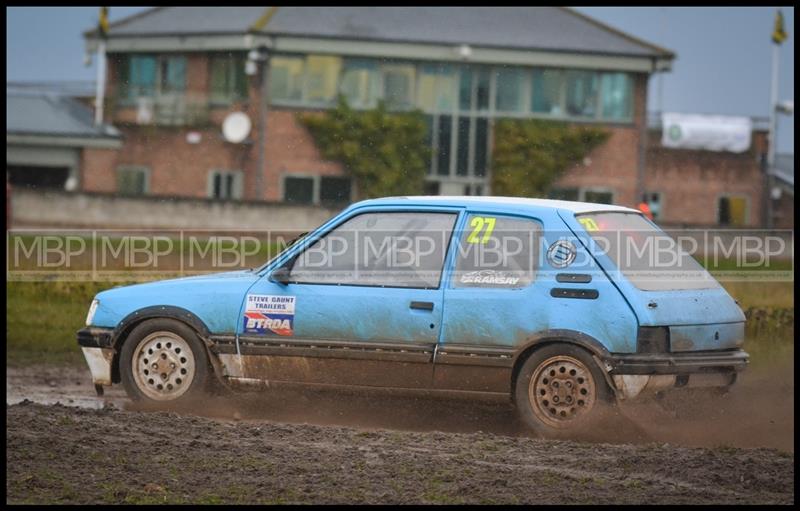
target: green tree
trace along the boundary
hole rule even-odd
[[[374,109],[366,111],[356,111],[349,107],[345,99],[340,97],[337,107],[321,114],[308,113],[299,115],[300,120],[312,135],[324,158],[341,163],[354,180],[361,198],[371,198],[395,195],[410,195],[422,193],[431,150],[426,143],[426,125],[421,111],[405,112],[388,112],[382,102]]]
[[[607,140],[609,132],[593,127],[586,126],[574,127],[562,122],[547,121],[535,119],[501,119],[495,124],[494,146],[492,158],[492,190],[495,195],[534,197],[545,196],[553,182],[567,169],[584,158],[591,150]]]

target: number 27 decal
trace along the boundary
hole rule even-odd
[[[470,226],[473,230],[467,238],[468,243],[479,243],[479,233],[485,228],[483,235],[480,239],[480,243],[485,244],[490,238],[495,226],[496,218],[492,217],[473,217],[470,222]]]

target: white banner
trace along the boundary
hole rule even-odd
[[[662,117],[662,146],[671,148],[700,149],[715,151],[725,151],[740,153],[748,150],[751,142],[752,122],[749,117],[717,116],[690,114],[664,113]]]

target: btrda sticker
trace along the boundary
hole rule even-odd
[[[244,315],[244,333],[275,334],[283,336],[293,336],[293,327],[295,308],[295,296],[270,295],[248,295]]]

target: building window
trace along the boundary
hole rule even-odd
[[[564,78],[562,70],[552,69],[534,69],[532,77],[532,91],[531,108],[534,113],[538,113],[559,116],[563,116],[563,105]]]
[[[455,67],[447,64],[421,64],[420,70],[417,105],[427,112],[452,112],[458,99],[458,74]]]
[[[552,188],[548,194],[548,199],[571,201],[580,201],[580,190],[577,188]]]
[[[344,60],[342,71],[342,75],[339,81],[339,91],[345,98],[351,106],[358,108],[367,108],[375,106],[380,93],[379,72],[377,62],[371,59],[361,59],[349,58]]]
[[[132,196],[144,195],[148,193],[149,185],[149,170],[147,167],[135,166],[122,166],[117,169],[117,190],[121,195]]]
[[[134,100],[140,97],[153,97],[167,95],[183,94],[186,86],[186,58],[182,56],[163,55],[159,56],[147,55],[132,55],[120,61],[120,80],[122,99]]]
[[[523,100],[524,74],[522,69],[500,69],[496,71],[495,76],[496,81],[495,108],[498,112],[520,112],[524,109],[522,104]]]
[[[725,196],[718,199],[718,223],[722,226],[738,227],[745,226],[747,222],[747,198],[743,196]]]
[[[331,104],[335,100],[338,89],[338,82],[342,67],[342,61],[341,57],[312,55],[307,58],[306,64],[307,94],[306,100],[311,103],[320,103]]]
[[[598,84],[597,73],[590,71],[586,71],[569,70],[565,73],[566,79],[566,111],[568,115],[576,117],[595,117],[597,113],[598,89]]]
[[[436,160],[437,169],[436,174],[442,176],[446,176],[450,175],[450,161],[452,141],[451,142],[453,116],[449,115],[440,115],[438,119],[437,137]]]
[[[280,101],[280,100],[299,101],[303,100],[303,87],[304,79],[305,59],[301,57],[297,57],[275,56],[270,59],[270,99]]]
[[[319,203],[334,205],[349,203],[351,199],[351,179],[344,177],[331,177],[324,176],[320,178]]]
[[[130,99],[134,99],[138,97],[150,97],[155,96],[157,67],[155,56],[133,55],[128,58],[126,63],[123,61],[120,68],[121,72],[121,87],[123,91],[123,96]]]
[[[601,100],[602,118],[612,120],[629,120],[632,116],[632,80],[628,73],[603,73],[601,76]]]
[[[288,203],[297,204],[314,204],[314,177],[286,176],[283,183],[284,195],[283,200]]]
[[[223,54],[221,55],[213,55],[210,59],[210,74],[211,78],[210,87],[210,96],[212,103],[227,104],[234,101],[246,99],[248,94],[247,89],[247,79],[244,70],[245,64],[244,59],[244,55],[238,54]]]
[[[319,204],[337,206],[351,202],[352,194],[352,182],[349,177],[333,176],[320,176],[286,175],[283,179],[283,200],[288,203],[295,204]]]
[[[241,199],[242,195],[242,171],[237,171],[214,170],[209,175],[209,196],[216,199],[224,200]]]
[[[587,189],[582,190],[583,194],[582,201],[586,202],[604,204],[614,204],[614,196],[613,191],[601,190]]]
[[[160,88],[159,93],[167,95],[172,94],[181,94],[185,91],[186,79],[186,57],[163,56],[159,59],[160,73]]]
[[[571,201],[605,204],[614,204],[614,191],[607,189],[579,188],[580,187],[552,187],[548,193],[548,199]]]
[[[389,108],[397,108],[404,109],[413,106],[414,99],[413,90],[416,74],[414,65],[401,65],[389,64],[381,67],[383,78],[383,98]]]

